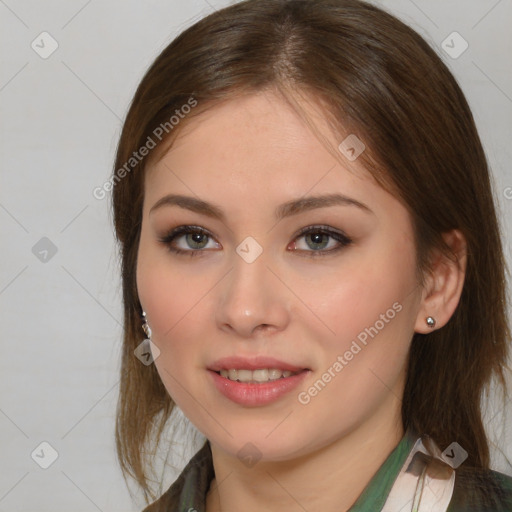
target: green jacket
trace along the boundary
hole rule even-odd
[[[471,468],[452,463],[431,441],[408,430],[400,442],[383,463],[352,507],[349,512],[463,512],[512,512],[512,477],[495,471]],[[145,508],[142,512],[205,512],[205,500],[211,481],[214,477],[211,449],[207,440],[202,448],[196,453],[173,484],[157,501]],[[455,457],[452,449],[448,456]]]

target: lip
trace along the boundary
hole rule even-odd
[[[211,376],[214,384],[218,391],[231,401],[243,406],[252,407],[263,406],[274,402],[297,387],[312,370],[304,369],[297,374],[262,383],[244,383],[236,381],[223,377],[211,369],[207,371]],[[270,367],[263,365],[264,369]],[[269,366],[275,369],[276,366]],[[251,369],[246,366],[245,369]]]
[[[262,356],[250,357],[232,356],[219,359],[207,367],[211,371],[217,372],[223,369],[242,369],[253,370],[269,368],[270,369],[288,370],[292,372],[297,372],[303,370],[309,370],[308,368],[301,366],[296,366],[286,362],[281,361],[272,357]]]

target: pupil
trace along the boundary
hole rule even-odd
[[[313,244],[316,245],[322,245],[322,238],[326,236],[325,234],[321,233],[315,233],[317,234],[313,234],[309,235],[310,239],[311,239]]]
[[[189,234],[190,240],[191,238],[192,245],[197,244],[197,245],[201,245],[202,238],[206,236],[205,235],[200,233],[192,233],[194,234]]]

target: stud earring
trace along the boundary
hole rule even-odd
[[[433,328],[434,328],[436,324],[436,320],[432,316],[428,316],[425,320],[428,327]]]
[[[150,328],[148,323],[147,320],[145,311],[142,312],[143,320],[142,329],[143,329],[148,339],[150,339],[152,334],[151,328]]]

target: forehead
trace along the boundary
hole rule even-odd
[[[223,222],[236,230],[258,232],[274,225],[282,207],[299,199],[333,195],[339,195],[366,206],[380,226],[390,231],[403,232],[408,240],[411,236],[412,224],[407,207],[396,197],[379,185],[359,160],[350,161],[339,151],[334,156],[329,147],[337,150],[339,138],[328,125],[321,110],[310,105],[304,107],[316,128],[312,130],[296,111],[283,100],[269,94],[256,94],[225,102],[201,113],[184,124],[170,148],[156,163],[148,168],[145,178],[143,217],[148,218],[151,210],[167,196],[185,196],[209,203],[222,213]],[[330,219],[341,218],[358,226],[365,215],[362,208],[346,208],[342,210],[331,210]],[[179,213],[179,209],[162,208],[154,211],[162,212],[152,217],[163,221]]]
[[[382,231],[401,233],[407,240],[412,239],[414,228],[408,205],[392,190],[382,187],[365,167],[361,157],[352,162],[338,148],[341,136],[332,129],[327,120],[325,112],[314,101],[304,102],[299,105],[311,123],[305,122],[301,115],[283,99],[270,93],[260,93],[232,99],[208,109],[189,119],[177,133],[170,149],[153,165],[148,167],[145,178],[142,218],[149,218],[151,209],[167,195],[186,195],[211,204],[223,212],[224,224],[234,231],[261,233],[275,225],[281,207],[298,199],[338,194],[366,206]],[[345,222],[359,226],[365,214],[358,208],[319,210],[314,214],[318,222]],[[165,222],[185,214],[183,209],[164,208],[151,217],[156,221]]]
[[[300,100],[298,111],[276,94],[266,91],[236,98],[215,106],[184,122],[170,148],[163,156],[157,156],[154,163],[149,163],[146,170],[146,188],[148,193],[182,177],[185,183],[190,181],[212,186],[221,182],[226,188],[230,185],[257,190],[263,188],[283,187],[294,188],[297,194],[303,194],[315,183],[321,181],[323,186],[332,186],[334,181],[368,180],[371,176],[357,161],[352,162],[345,158],[338,149],[340,136],[334,133],[327,123],[324,112],[314,99]],[[300,117],[305,114],[310,124]]]

